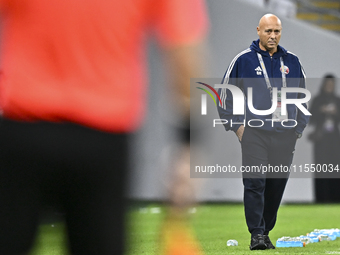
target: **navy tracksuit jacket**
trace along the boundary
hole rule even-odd
[[[272,87],[276,87],[281,91],[282,83],[282,77],[280,61],[281,55],[284,62],[287,82],[287,87],[296,87],[305,88],[305,74],[297,56],[278,45],[278,51],[271,57],[267,51],[262,51],[259,47],[259,40],[252,42],[250,47],[236,56],[231,63],[224,76],[222,83],[227,84],[235,85],[239,87],[247,98],[248,87],[253,87],[253,105],[256,110],[266,110],[271,108],[272,103],[269,89],[267,87],[262,69],[257,56],[257,52],[261,54],[269,76]],[[230,126],[231,120],[234,123],[242,123],[246,118],[246,123],[252,119],[260,119],[264,121],[264,125],[258,128],[263,130],[281,132],[288,128],[283,126],[279,122],[275,122],[272,128],[272,121],[265,121],[272,118],[271,115],[263,116],[251,113],[246,103],[246,110],[245,115],[233,115],[232,93],[226,89],[219,89],[218,92],[222,101],[222,105],[218,104],[218,111],[221,119],[225,119],[229,121],[225,126],[226,130],[231,130],[236,131],[241,124],[238,124]],[[310,117],[305,115],[293,104],[287,104],[288,119],[293,119],[298,122],[294,130],[298,133],[302,133]],[[305,97],[303,93],[288,93],[286,98],[296,98]],[[293,121],[284,123],[287,126],[294,126]],[[306,104],[302,105],[307,108]]]

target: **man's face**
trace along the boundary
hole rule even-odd
[[[258,35],[259,35],[260,42],[260,46],[263,50],[263,48],[267,51],[271,52],[275,52],[279,43],[281,36],[282,27],[280,22],[277,18],[273,17],[262,20],[257,28]]]
[[[329,94],[333,94],[335,89],[335,80],[333,79],[327,79],[327,80],[324,86],[324,91]]]

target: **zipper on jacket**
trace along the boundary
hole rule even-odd
[[[273,85],[274,83],[273,76],[274,78],[273,73],[273,58],[274,57],[270,56],[271,60],[271,77],[270,78]]]
[[[271,55],[270,59],[271,57],[271,78],[273,78],[273,59]]]

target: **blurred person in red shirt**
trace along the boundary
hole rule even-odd
[[[184,113],[189,114],[189,78],[200,76],[202,42],[207,30],[207,18],[203,0],[127,0],[123,1],[91,0],[0,0],[2,24],[1,55],[0,104],[3,117],[0,126],[0,254],[27,254],[31,248],[39,222],[40,205],[45,190],[52,187],[57,194],[64,211],[71,254],[124,254],[124,229],[125,195],[128,155],[127,136],[141,125],[145,109],[147,76],[145,62],[145,40],[148,32],[154,32],[165,54],[176,90],[181,92]]]

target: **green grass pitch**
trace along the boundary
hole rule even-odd
[[[318,243],[313,243],[301,248],[278,248],[274,250],[258,251],[250,251],[249,248],[250,237],[245,222],[242,204],[207,204],[196,207],[196,213],[191,214],[191,223],[197,238],[200,242],[206,255],[233,254],[340,254],[340,238],[334,241],[326,241]],[[340,205],[336,204],[328,205],[296,205],[284,205],[280,207],[277,223],[275,228],[270,234],[273,244],[280,236],[298,236],[312,231],[317,228],[340,228]],[[134,207],[129,210],[128,237],[128,250],[127,255],[157,255],[157,245],[159,237],[159,230],[165,214],[165,208],[157,204],[151,204],[143,207]],[[63,234],[64,226],[60,223],[46,224],[40,227],[40,233],[37,239],[33,254],[36,255],[63,255],[67,254],[65,246],[63,243]],[[236,239],[240,245],[229,247],[225,246],[228,239]],[[156,207],[160,207],[160,213],[156,210],[152,210]]]

